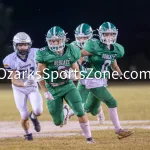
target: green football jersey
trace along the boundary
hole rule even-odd
[[[82,65],[78,63],[80,71],[85,71],[86,73],[86,68]],[[78,48],[78,45],[76,41],[74,41],[70,44],[77,46]],[[87,61],[87,58],[84,60]],[[79,49],[81,50],[80,46]]]
[[[89,61],[91,65],[93,70],[90,75],[90,77],[94,77],[95,72],[97,72],[98,77],[105,75],[106,78],[108,74],[104,74],[104,72],[109,71],[110,71],[111,65],[113,64],[114,60],[119,58],[123,57],[124,53],[124,49],[123,46],[117,43],[113,44],[113,50],[109,50],[106,46],[106,45],[101,42],[97,39],[89,39],[91,40],[87,40],[84,45],[84,49],[89,52],[93,55],[88,57],[88,61]]]
[[[65,68],[67,68],[71,67],[73,63],[77,62],[77,60],[81,57],[81,53],[79,48],[78,47],[71,44],[66,44],[64,51],[64,54],[61,56],[55,52],[51,51],[48,46],[46,47],[44,47],[38,50],[36,54],[36,60],[38,63],[42,63],[46,65],[46,68],[44,72],[44,77],[46,82],[48,83],[53,82],[55,83],[64,82],[65,79],[60,78],[62,77],[57,77],[59,71],[60,72],[61,70],[65,70]]]
[[[80,71],[84,72],[81,74],[84,74],[84,76],[88,75],[88,72],[87,63],[89,63],[88,60],[88,56],[84,56],[84,60],[85,60],[84,64],[82,64],[82,65],[78,63]],[[76,46],[78,46],[77,42],[76,41],[72,41],[74,42],[70,43]],[[80,50],[83,50],[80,48],[79,46]]]

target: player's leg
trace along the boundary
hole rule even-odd
[[[50,114],[52,117],[53,121],[56,126],[61,126],[63,124],[64,118],[63,103],[63,98],[62,97],[52,100],[47,100],[47,104],[48,110]]]
[[[81,128],[89,143],[93,143],[94,142],[92,138],[90,127],[89,122],[87,116],[84,112],[82,105],[82,100],[80,95],[77,89],[75,88],[72,89],[72,90],[68,92],[65,96],[65,99],[70,106],[73,110],[78,118],[80,125]]]
[[[88,96],[89,91],[86,89],[84,85],[82,85],[79,81],[78,84],[77,88],[79,92],[82,99],[82,103],[84,104],[85,103]],[[70,117],[74,115],[74,112],[71,108],[69,111],[69,118],[72,118]]]
[[[84,108],[87,113],[91,112],[90,113],[94,116],[97,116],[97,118],[100,124],[104,123],[105,119],[105,118],[102,107],[100,104],[101,104],[101,100],[97,98],[90,92],[89,93],[86,103],[84,104]]]
[[[17,108],[20,114],[21,118],[21,125],[24,130],[25,134],[25,136],[24,134],[26,140],[33,140],[32,134],[30,130],[29,131],[29,126],[28,115],[29,117],[27,106],[27,98],[25,94],[18,90],[13,88],[13,92],[16,105]]]
[[[102,106],[100,105],[99,109],[99,113],[97,115],[97,119],[100,124],[104,124],[105,120],[105,117]]]
[[[108,91],[105,87],[101,87],[97,88],[94,88],[90,89],[90,92],[96,97],[104,102],[107,106],[108,107],[111,120],[115,127],[116,133],[118,134],[118,138],[124,138],[131,135],[134,132],[126,130],[123,130],[121,127],[118,115],[117,108],[117,102]]]
[[[29,116],[33,124],[34,128],[37,132],[40,132],[41,128],[40,124],[37,118],[37,117],[41,115],[43,111],[43,102],[40,92],[38,90],[34,90],[36,91],[30,93],[28,96],[28,98],[30,101],[32,108],[33,112],[32,110]]]

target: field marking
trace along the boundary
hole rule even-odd
[[[81,133],[81,129],[79,123],[76,121],[69,121],[67,125],[66,125],[61,128],[59,126],[55,126],[52,121],[42,121],[40,122],[41,126],[41,132],[39,133],[36,132],[33,127],[31,123],[30,127],[32,134],[33,132],[34,137],[58,137],[74,135],[78,135]],[[17,138],[23,137],[24,133],[19,121],[1,121],[0,124],[0,138],[10,138],[19,137]],[[150,129],[150,125],[144,125],[144,123],[150,123],[150,120],[129,120],[125,121],[120,121],[122,128],[134,129],[138,128],[139,129]],[[105,121],[105,124],[102,125],[97,122],[99,121],[90,121],[91,126],[91,130],[113,130],[114,128],[113,123],[112,125],[111,121]],[[131,124],[137,124],[137,125],[129,125]],[[140,125],[138,125],[139,124],[140,122]]]

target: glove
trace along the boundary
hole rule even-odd
[[[35,86],[36,84],[34,76],[29,76],[27,81],[25,82],[24,83],[25,88],[26,87]]]
[[[44,93],[45,98],[48,100],[54,100],[54,98],[50,92],[48,91]]]

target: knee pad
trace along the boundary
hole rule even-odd
[[[95,116],[99,113],[99,107],[95,107],[97,108],[94,108],[91,112],[92,115]]]
[[[81,117],[85,115],[84,108],[84,104],[81,103],[83,102],[76,102],[78,103],[74,103],[72,107],[71,107],[74,112],[75,115],[79,117]]]
[[[29,117],[28,111],[21,111],[20,114],[22,120],[28,120],[28,115]]]
[[[64,121],[60,119],[58,120],[59,119],[54,119],[53,121],[56,126],[60,126],[63,122]]]
[[[79,112],[75,112],[75,114],[76,116],[81,117],[85,115],[84,111],[77,111]]]
[[[38,116],[42,114],[43,110],[43,108],[38,108],[34,110],[33,109],[33,113]]]
[[[116,100],[112,97],[112,98],[107,101],[105,101],[105,105],[106,104],[108,108],[114,108],[118,106],[116,105],[118,105]]]

